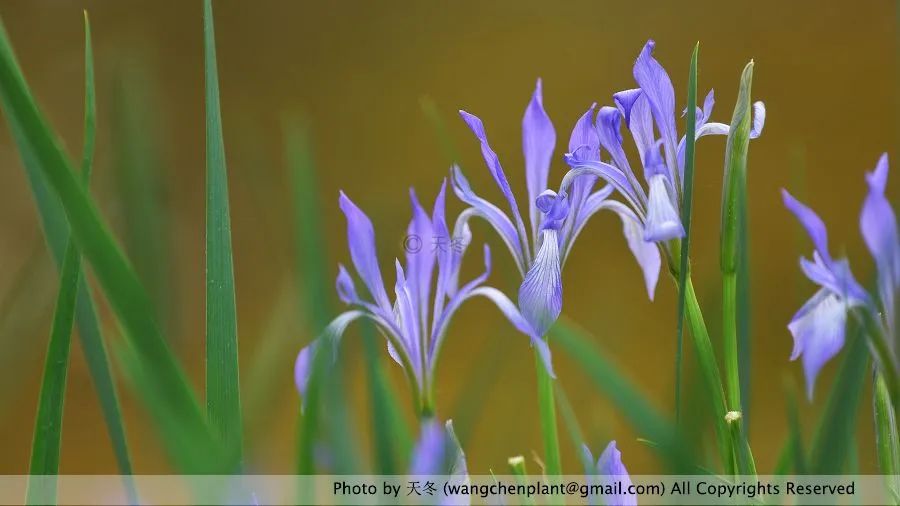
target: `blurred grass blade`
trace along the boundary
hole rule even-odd
[[[92,267],[98,281],[142,364],[153,369],[153,374],[147,376],[156,392],[145,400],[163,402],[178,419],[194,428],[205,428],[205,422],[195,397],[188,385],[186,377],[163,340],[152,315],[147,294],[101,218],[96,206],[72,168],[71,164],[33,99],[13,54],[5,28],[0,25],[0,97],[6,118],[26,165],[26,170],[37,169],[53,189],[64,209],[70,225],[74,242]],[[214,450],[198,441],[188,441],[189,446],[213,456]],[[159,408],[148,403],[148,409]],[[171,446],[173,441],[164,441]]]
[[[681,242],[679,274],[679,291],[677,307],[677,335],[675,361],[675,402],[676,424],[681,422],[681,405],[683,342],[685,307],[685,284],[689,275],[690,263],[689,259],[695,158],[695,148],[698,59],[699,41],[695,46],[691,57],[688,84],[688,94],[686,114],[684,174],[684,183],[681,220],[685,231],[685,235]]]
[[[459,164],[461,159],[458,150],[455,145],[439,110],[434,101],[429,96],[424,96],[420,98],[420,106],[426,118],[433,128],[441,149],[448,165]]]
[[[510,361],[501,359],[507,347],[507,343],[499,339],[489,339],[484,342],[485,349],[477,353],[478,358],[465,374],[465,381],[449,411],[453,415],[454,427],[463,447],[467,446],[474,428],[483,419],[483,413],[491,394],[491,390],[503,373],[505,368],[509,366]]]
[[[86,281],[80,276],[75,276],[75,313],[77,317],[80,341],[97,394],[115,455],[120,474],[127,475],[132,472],[119,405],[93,303]],[[65,264],[74,265],[80,270],[80,260],[74,261],[71,257],[78,253],[70,241],[65,215],[56,196],[50,192],[40,168],[38,159],[27,145],[26,134],[9,118],[12,135],[20,149],[26,171],[37,205],[45,237],[58,267],[62,270]],[[96,117],[93,60],[89,20],[85,12],[85,100],[82,172],[85,182],[89,176],[92,162]],[[14,57],[8,52],[10,69],[16,74],[21,75]],[[61,272],[60,280],[72,279],[74,274],[71,267],[69,272]],[[128,487],[130,498],[134,498],[133,491],[129,482]],[[60,300],[57,305],[66,305],[70,302]],[[60,316],[53,321],[64,319]]]
[[[556,392],[556,399],[563,422],[572,444],[573,450],[578,457],[586,473],[590,473],[594,468],[594,463],[587,459],[587,455],[582,451],[586,443],[583,431],[578,421],[574,410],[560,382],[556,381],[554,384]]]
[[[80,258],[77,250],[71,242],[65,255],[60,281],[58,296],[54,313],[35,423],[29,474],[34,475],[58,475],[66,379],[69,361],[70,346],[77,286],[80,275]],[[35,498],[38,493],[29,482],[27,503],[32,504],[41,503]],[[48,490],[41,494],[42,499],[55,503],[55,483],[52,491]]]
[[[308,316],[310,335],[316,336],[326,327],[333,312],[329,302],[331,298],[331,283],[325,279],[329,269],[324,254],[327,242],[319,223],[320,205],[310,139],[307,126],[298,118],[285,118],[284,125],[285,157],[290,172],[294,206],[296,272],[299,295],[306,305],[300,309]],[[324,435],[333,452],[338,456],[335,460],[340,472],[350,472],[359,469],[358,445],[354,444],[349,417],[346,412],[345,394],[342,381],[340,364],[332,359],[332,353],[315,353],[304,408],[298,428],[298,474],[311,474],[316,470],[313,454],[323,420],[327,421]],[[367,362],[367,367],[381,367],[376,360]],[[390,391],[386,389],[382,399],[392,399]],[[331,344],[323,347],[329,349]]]
[[[896,427],[896,417],[890,399],[887,387],[881,375],[876,372],[873,376],[873,406],[875,426],[875,439],[880,471],[885,475],[893,475],[898,474],[898,442]]]
[[[235,470],[241,465],[243,431],[240,398],[237,322],[227,175],[221,117],[213,15],[211,0],[204,0],[204,59],[206,86],[206,287],[206,392],[207,410],[210,424],[236,459]]]
[[[674,472],[684,472],[689,474],[695,468],[691,454],[679,441],[675,426],[661,414],[637,388],[619,372],[614,364],[606,359],[592,343],[594,339],[563,314],[551,331],[558,346],[565,351],[582,367],[598,388],[606,394],[635,429],[639,436],[656,442],[663,457]]]
[[[375,469],[378,474],[401,474],[404,470],[398,466],[398,455],[404,457],[411,454],[412,440],[409,427],[403,419],[397,400],[381,365],[380,358],[383,345],[381,338],[369,322],[361,322],[363,337],[367,384],[372,420],[372,433],[373,455],[375,462]]]
[[[792,382],[786,388],[786,406],[789,432],[788,449],[791,455],[790,460],[794,474],[802,475],[807,473],[808,468],[806,460],[806,456],[803,443],[803,432],[800,424],[799,415],[797,407],[801,401],[798,397],[796,388]]]
[[[860,394],[864,386],[869,357],[865,338],[861,336],[858,328],[853,326],[849,328],[840,369],[833,382],[826,406],[820,418],[809,460],[811,474],[840,474],[844,472],[849,458],[857,419]]]
[[[159,113],[161,105],[156,95],[152,75],[143,64],[135,61],[126,61],[116,71],[111,118],[110,143],[112,148],[114,173],[118,199],[122,214],[121,234],[126,252],[142,282],[146,286],[163,331],[177,328],[177,318],[180,306],[178,294],[172,285],[171,233],[172,215],[164,204],[165,192],[164,183],[165,173],[161,155],[163,144],[159,134]],[[178,336],[173,332],[168,332],[166,337],[172,339]]]

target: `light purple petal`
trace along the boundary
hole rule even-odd
[[[675,125],[675,103],[674,90],[670,78],[664,69],[652,55],[655,45],[654,40],[649,40],[645,45],[635,63],[633,70],[634,77],[649,102],[650,109],[663,142],[667,167],[671,169],[676,165],[677,132]]]
[[[597,473],[603,477],[606,483],[611,484],[618,482],[622,482],[622,488],[626,490],[632,483],[629,474],[622,461],[621,456],[621,452],[617,449],[615,441],[611,441],[599,457],[597,463]],[[605,504],[609,506],[637,506],[636,496],[622,493],[611,496],[604,496]]]
[[[650,177],[650,188],[647,215],[644,234],[644,241],[662,242],[677,238],[683,237],[685,233],[678,213],[672,202],[667,185],[666,175],[658,174]]]
[[[605,201],[599,204],[598,209],[608,209],[617,213],[622,221],[623,229],[623,234],[630,249],[642,271],[649,300],[653,300],[661,269],[661,258],[659,248],[655,243],[644,240],[644,228],[637,216],[626,206],[615,201]]]
[[[459,112],[461,117],[478,139],[480,141],[481,149],[484,159],[495,180],[505,197],[512,211],[516,225],[524,232],[524,224],[514,195],[512,191],[496,154],[490,146],[488,142],[482,121],[477,117],[465,111],[461,110]]]
[[[788,326],[794,340],[794,347],[791,359],[802,358],[807,385],[808,398],[812,399],[816,377],[824,364],[838,353],[844,344],[848,305],[827,289],[821,289],[797,313]]]
[[[584,159],[582,160],[600,161],[599,144],[599,138],[593,120],[596,102],[580,117],[571,133],[568,152],[572,155],[573,160]],[[589,195],[597,178],[593,176],[585,176],[577,179],[573,182],[569,191],[571,206],[576,210],[580,208],[584,201]],[[565,226],[563,236],[569,236],[569,230],[574,223],[574,215]]]
[[[353,280],[343,265],[339,263],[339,272],[336,281],[336,289],[339,299],[346,304],[357,304],[360,300],[356,292]]]
[[[398,325],[402,331],[402,341],[406,347],[406,351],[412,362],[413,368],[417,378],[422,378],[422,365],[420,357],[424,345],[420,336],[420,328],[415,306],[412,301],[406,278],[399,260],[395,260],[396,278],[395,288],[396,300],[396,309]]]
[[[710,89],[704,100],[702,108],[702,115],[697,118],[697,125],[701,125],[707,122],[711,117],[715,101],[714,96],[714,90]]]
[[[599,161],[574,160],[566,154],[566,161],[572,168],[566,173],[560,186],[560,193],[567,192],[569,188],[578,178],[589,177],[593,176],[604,180],[614,187],[635,209],[642,209],[643,207],[626,176],[618,167]]]
[[[540,249],[531,268],[526,275],[519,291],[519,306],[522,313],[531,325],[537,335],[543,337],[559,316],[562,308],[562,290],[561,269],[556,230],[544,230],[542,234],[543,238]]]
[[[753,103],[753,114],[750,134],[750,138],[753,139],[758,138],[761,134],[764,127],[766,116],[766,111],[764,103],[761,100]]]
[[[523,146],[529,201],[529,209],[532,234],[536,235],[541,217],[534,206],[534,202],[540,192],[547,188],[547,183],[551,160],[556,142],[556,133],[551,121],[544,109],[542,101],[542,81],[538,79],[530,102],[525,111],[522,123]]]
[[[431,352],[429,355],[429,366],[440,349],[445,336],[447,327],[453,314],[462,302],[468,297],[469,293],[484,282],[490,274],[492,265],[491,262],[491,254],[489,246],[486,243],[483,248],[484,260],[484,265],[485,269],[483,273],[467,283],[460,289],[451,294],[448,303],[443,308],[441,313],[435,313],[435,317],[430,338],[431,346]]]
[[[445,430],[435,419],[428,419],[421,424],[419,437],[414,448],[409,473],[411,475],[436,475],[445,474],[446,468],[446,454],[447,444]]]
[[[521,272],[525,272],[525,260],[524,251],[515,227],[504,212],[488,201],[480,197],[473,192],[469,183],[458,166],[454,165],[451,169],[451,181],[454,192],[459,199],[470,206],[474,213],[486,220],[497,233],[507,246]],[[467,214],[466,219],[472,214],[462,213]],[[461,214],[460,219],[463,219]]]
[[[832,260],[828,250],[828,246],[827,231],[824,223],[814,211],[797,200],[786,190],[782,189],[782,195],[784,204],[796,217],[801,224],[806,230],[813,242],[816,250],[824,260],[825,265],[831,266]]]
[[[409,277],[408,287],[415,308],[420,327],[428,321],[429,301],[435,258],[429,248],[431,242],[435,235],[432,225],[432,221],[420,203],[414,190],[410,187],[410,197],[412,209],[412,218],[407,229],[407,241],[418,241],[406,245],[406,270]],[[441,193],[444,192],[446,181],[442,184]],[[418,248],[409,247],[417,244]]]
[[[630,128],[631,127],[632,111],[639,98],[643,95],[643,91],[639,88],[636,88],[614,93],[613,98],[614,102],[626,121],[626,125]]]
[[[363,281],[378,306],[388,311],[391,306],[385,290],[376,255],[374,229],[371,222],[364,212],[355,205],[342,191],[339,200],[339,204],[347,220],[348,245],[351,253],[351,258],[359,276]]]
[[[887,154],[883,154],[879,160],[874,171],[866,175],[869,191],[864,203],[860,217],[860,229],[867,246],[876,262],[879,289],[882,305],[888,318],[889,327],[893,329],[895,324],[894,305],[894,292],[900,285],[900,241],[898,237],[897,220],[893,209],[885,195],[888,173],[888,161]]]
[[[597,129],[601,145],[605,149],[610,153],[613,163],[624,173],[641,202],[645,201],[646,197],[630,165],[622,145],[622,137],[620,129],[621,116],[618,110],[612,107],[601,107],[597,115]]]
[[[452,420],[448,420],[445,424],[445,429],[451,451],[452,459],[451,457],[450,468],[446,473],[457,478],[468,477],[467,463],[464,451],[454,430]]]
[[[568,198],[564,195],[558,195],[555,191],[547,189],[539,195],[536,201],[536,206],[545,216],[541,230],[550,229],[559,230],[569,213],[569,205]]]
[[[295,362],[294,371],[295,384],[301,397],[305,396],[316,350],[321,342],[332,342],[335,348],[349,324],[363,316],[367,316],[366,312],[358,310],[351,310],[343,313],[336,317],[326,328],[321,335],[300,351]]]
[[[604,186],[586,197],[583,203],[577,207],[572,207],[571,203],[569,215],[564,226],[560,231],[561,239],[561,262],[564,266],[567,258],[573,247],[576,240],[592,215],[600,209],[598,205],[607,199],[615,190],[612,185],[604,185]]]

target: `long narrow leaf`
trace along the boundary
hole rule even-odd
[[[634,385],[621,374],[613,363],[604,357],[596,347],[590,343],[594,339],[565,316],[561,316],[551,331],[555,342],[579,363],[598,388],[603,391],[642,437],[655,442],[673,471],[691,472],[695,468],[691,454],[679,442],[676,427],[657,410]]]
[[[76,276],[76,286],[75,313],[77,317],[80,341],[99,400],[120,473],[126,475],[131,474],[131,465],[117,396],[110,372],[106,351],[101,336],[93,302],[86,282],[82,276]],[[40,170],[37,159],[31,151],[25,147],[24,132],[11,124],[11,130],[20,150],[26,171],[37,205],[45,236],[53,257],[61,271],[65,263],[80,266],[80,261],[74,262],[71,258],[76,252],[70,240],[64,213],[57,198],[50,191]],[[96,116],[93,59],[89,20],[85,11],[85,109],[82,172],[85,182],[89,177],[92,163]],[[74,272],[60,274],[60,280],[71,279]],[[15,71],[20,72],[14,58],[11,62]],[[132,490],[129,482],[128,490]]]
[[[677,336],[675,360],[675,403],[676,423],[681,421],[681,397],[684,322],[685,312],[685,283],[688,278],[690,246],[695,155],[696,113],[696,106],[699,41],[695,46],[691,58],[688,83],[688,91],[685,138],[684,187],[682,202],[682,214],[681,218],[685,231],[685,235],[681,242],[679,274],[679,290],[677,310]]]
[[[206,392],[207,410],[211,426],[234,455],[238,467],[241,460],[243,432],[241,416],[236,305],[227,176],[221,117],[213,16],[211,0],[204,0],[204,53],[206,88],[206,162],[207,170],[206,193]]]
[[[826,406],[820,417],[820,421],[816,431],[810,459],[811,474],[841,474],[845,471],[852,445],[852,441],[858,417],[860,393],[864,388],[869,357],[865,339],[854,326],[853,331],[848,333],[840,369],[833,382]]]
[[[152,315],[148,296],[102,219],[96,206],[72,168],[71,164],[33,99],[17,63],[5,29],[0,24],[0,97],[6,118],[26,165],[39,170],[39,175],[46,179],[62,205],[71,228],[73,240],[90,265],[113,310],[142,361],[154,369],[153,384],[159,393],[156,398],[172,407],[172,412],[187,424],[205,429],[205,421],[184,374],[163,340]],[[213,453],[213,448],[203,446],[202,451]],[[195,441],[195,445],[202,445],[202,441]]]

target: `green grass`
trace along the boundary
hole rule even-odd
[[[15,59],[6,31],[4,27],[0,31],[0,102],[28,171],[29,166],[48,183],[62,207],[71,229],[72,239],[92,268],[97,281],[128,339],[126,348],[135,358],[134,362],[153,374],[133,374],[132,378],[141,378],[142,383],[135,386],[145,395],[146,407],[153,416],[163,412],[175,414],[179,429],[195,435],[207,430],[205,419],[183,371],[168,348],[156,323],[147,293],[101,217],[96,205],[72,167],[55,134],[38,108]],[[218,451],[203,438],[185,438],[180,443],[164,437],[164,441],[174,458],[189,453],[206,454],[204,461],[214,465],[222,462]],[[182,459],[178,464],[186,471],[201,471]],[[201,470],[208,473],[218,467],[210,467]]]
[[[207,169],[206,192],[206,399],[209,422],[236,460],[233,464],[236,471],[241,465],[243,434],[240,394],[237,323],[231,231],[228,195],[228,182],[222,128],[212,6],[210,0],[204,0],[204,56],[206,87],[206,165]]]
[[[684,187],[682,196],[681,219],[685,233],[680,245],[680,263],[678,275],[678,284],[679,288],[677,312],[677,334],[675,360],[675,404],[676,422],[681,422],[681,398],[682,380],[683,338],[684,328],[686,283],[689,276],[690,262],[689,258],[693,197],[695,148],[698,61],[699,41],[695,46],[691,57],[689,74],[685,138],[684,179]]]

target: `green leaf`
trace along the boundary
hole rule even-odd
[[[97,393],[120,473],[126,475],[131,473],[131,466],[117,397],[91,296],[86,281],[74,271],[80,271],[80,257],[70,239],[64,213],[57,198],[49,191],[35,155],[26,147],[25,134],[11,121],[11,130],[20,150],[31,187],[37,203],[40,217],[48,244],[61,272],[60,294],[54,319],[58,324],[51,335],[57,337],[56,343],[51,342],[50,349],[59,353],[62,360],[62,349],[68,355],[70,336],[62,337],[69,304],[73,304],[78,321],[80,340]],[[85,11],[85,100],[82,172],[85,183],[89,179],[92,163],[96,118],[93,56],[88,16]],[[67,288],[66,281],[75,278],[75,300],[69,300],[62,289]],[[20,74],[17,64],[13,58],[11,64],[14,71]],[[45,385],[54,381],[47,377],[49,370],[45,372]],[[69,268],[67,273],[64,269],[65,265]]]
[[[738,338],[738,321],[740,312],[746,321],[749,290],[747,272],[742,276],[738,276],[748,259],[744,250],[747,238],[746,197],[747,155],[749,147],[751,124],[751,86],[754,65],[752,61],[747,64],[742,73],[738,96],[726,144],[723,190],[720,255],[720,265],[723,283],[723,348],[726,377],[727,410],[741,413],[740,417],[743,421],[743,407],[741,391],[741,380]],[[737,446],[734,446],[739,472],[746,474],[755,469],[746,434],[746,429],[741,422],[739,433],[732,429]],[[739,293],[743,308],[739,311]]]
[[[80,271],[80,257],[74,245],[70,243],[67,249],[60,279],[60,285],[53,320],[43,376],[33,438],[29,475],[58,475],[63,411],[75,302]],[[52,498],[42,493],[40,501],[35,498],[39,492],[29,485],[27,503],[32,504],[48,501],[55,503],[55,490],[51,491]]]
[[[403,473],[397,463],[397,455],[406,456],[411,454],[412,440],[409,427],[404,420],[396,397],[388,382],[379,357],[383,352],[383,345],[381,336],[377,334],[371,323],[362,321],[362,328],[367,384],[372,420],[372,434],[373,456],[377,473],[386,475]]]
[[[240,400],[237,322],[227,176],[221,117],[213,16],[211,0],[204,0],[204,55],[206,86],[206,165],[207,169],[206,196],[206,388],[207,410],[210,424],[235,457],[235,470],[240,466],[243,435]]]
[[[682,212],[681,219],[686,236],[681,240],[680,255],[680,263],[678,276],[679,292],[678,296],[677,335],[675,362],[675,404],[676,422],[681,422],[681,400],[684,322],[685,306],[685,285],[689,274],[690,266],[689,256],[690,252],[690,245],[695,157],[695,149],[698,59],[699,41],[695,46],[691,58],[688,83],[688,92],[685,137],[684,186],[682,201]]]
[[[141,362],[154,371],[149,377],[155,390],[153,399],[165,404],[170,410],[195,427],[205,427],[205,421],[184,374],[165,343],[154,320],[146,292],[100,216],[96,205],[75,173],[69,160],[62,150],[59,142],[36,105],[16,61],[4,27],[0,26],[0,102],[31,179],[43,177],[54,191],[65,212],[76,245],[91,265],[97,280]],[[57,241],[51,238],[59,230],[44,228],[52,247]],[[36,191],[39,202],[50,198],[48,194]],[[215,452],[197,442],[189,447],[202,446],[197,451]],[[49,216],[47,222],[52,223],[57,220]],[[160,407],[148,404],[148,408]]]
[[[534,352],[540,422],[542,437],[544,445],[545,475],[554,476],[562,474],[556,411],[556,403],[554,397],[554,385],[555,381],[550,375],[546,368],[538,350],[535,348]]]
[[[607,395],[640,436],[657,443],[662,456],[673,471],[689,473],[695,469],[691,453],[681,444],[675,425],[654,407],[641,391],[625,377],[612,362],[606,358],[596,346],[591,343],[597,340],[565,316],[561,316],[551,331],[555,343],[572,357],[589,376],[597,388]]]
[[[301,298],[306,304],[299,309],[309,318],[309,329],[312,335],[318,335],[327,325],[332,314],[331,301],[331,283],[325,279],[330,269],[324,256],[326,241],[324,232],[320,227],[320,205],[309,133],[305,121],[289,117],[284,120],[285,156],[290,174],[293,193],[297,287]],[[358,445],[354,443],[341,376],[340,364],[334,361],[332,353],[315,353],[302,415],[298,428],[298,474],[312,474],[315,470],[313,456],[314,444],[322,435],[336,455],[335,462],[340,472],[352,472],[359,469]],[[375,367],[377,376],[380,365],[367,362],[367,368]],[[330,349],[333,343],[326,343],[321,348]],[[378,390],[388,388],[383,384]]]
[[[816,431],[809,461],[811,474],[840,474],[844,472],[850,453],[857,420],[860,394],[864,386],[869,357],[865,339],[856,327],[851,327],[848,332],[840,368],[833,382],[825,408],[820,417],[820,421]]]
[[[788,419],[789,434],[788,449],[791,455],[791,463],[795,474],[802,475],[807,473],[807,467],[806,456],[803,444],[803,432],[800,424],[799,415],[797,407],[801,401],[798,397],[795,386],[792,382],[787,388],[786,397],[786,407]]]
[[[890,399],[887,387],[882,376],[876,372],[873,379],[873,406],[875,426],[876,447],[881,473],[885,475],[893,475],[897,474],[900,457],[898,457],[898,446],[900,442],[897,437],[896,418]]]

